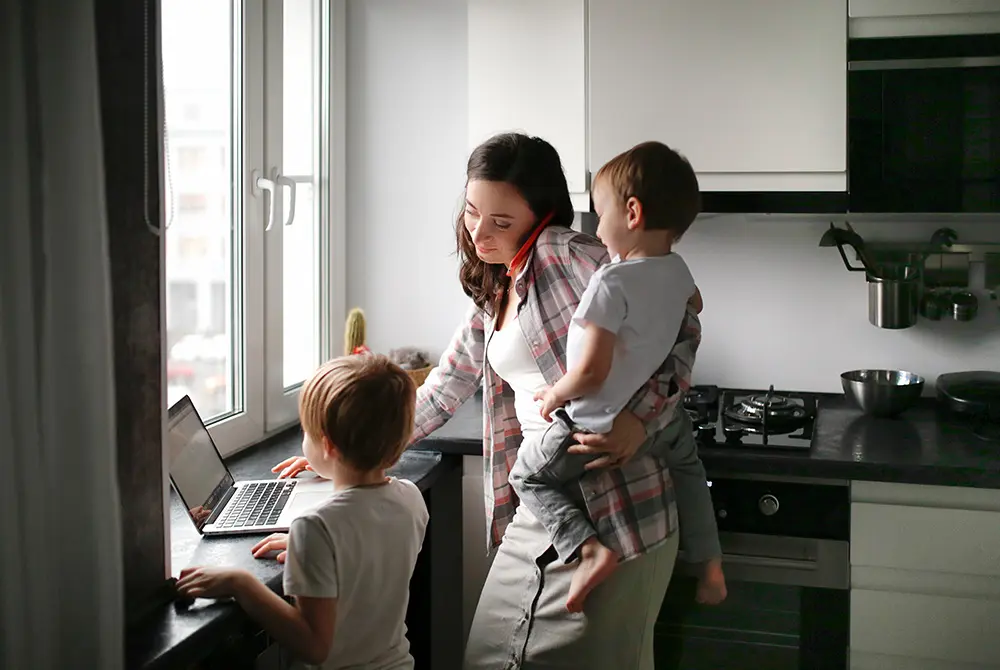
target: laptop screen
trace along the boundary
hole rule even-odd
[[[208,521],[217,504],[223,501],[227,492],[233,487],[234,482],[206,428],[189,397],[185,396],[170,408],[168,422],[168,456],[171,481],[188,510],[199,532]]]

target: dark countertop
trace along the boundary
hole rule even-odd
[[[831,395],[820,400],[812,447],[808,452],[759,450],[700,446],[700,455],[710,474],[752,474],[990,488],[1000,488],[1000,442],[989,442],[976,437],[968,427],[939,417],[935,401],[927,397],[895,419],[881,419],[865,416],[843,396]],[[477,395],[460,407],[451,421],[419,444],[417,448],[430,448],[444,453],[477,456],[482,455],[482,432],[481,397]]]
[[[228,635],[238,632],[248,619],[232,601],[197,600],[192,606],[170,605],[153,614],[138,630],[130,632],[127,642],[127,668],[150,668],[173,667],[179,657],[186,656],[185,650],[200,647],[211,648]],[[196,565],[229,566],[248,570],[275,591],[281,593],[282,566],[273,560],[257,560],[252,557],[250,549],[263,535],[203,538],[197,532],[178,497],[171,491],[170,545],[172,573],[176,577],[182,568]],[[273,478],[270,467],[289,456],[301,454],[301,436],[298,430],[291,431],[238,454],[226,461],[236,480]],[[433,451],[411,450],[404,453],[399,463],[389,471],[391,475],[413,481],[423,491],[427,491],[447,469],[460,467],[460,461]]]
[[[452,454],[472,456],[481,456],[483,452],[483,436],[482,397],[481,393],[477,393],[460,407],[449,421],[417,444],[412,448],[418,450],[429,449],[445,454]]]

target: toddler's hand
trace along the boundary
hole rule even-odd
[[[287,555],[288,537],[287,533],[274,533],[256,544],[251,550],[253,556],[258,559],[263,558],[268,554],[275,551],[279,552],[276,557],[277,563],[284,563]]]
[[[235,595],[239,588],[239,581],[245,577],[254,578],[244,571],[224,568],[192,567],[182,570],[176,585],[176,589],[179,595],[186,598],[221,598]]]
[[[540,415],[547,421],[552,421],[551,417],[551,413],[565,404],[565,400],[558,397],[553,391],[553,387],[549,386],[535,394],[534,400],[540,403]]]

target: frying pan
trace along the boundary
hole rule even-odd
[[[1000,372],[984,371],[963,372],[942,374],[937,378],[936,387],[939,401],[953,411],[959,413],[987,419],[992,422],[1000,422]]]

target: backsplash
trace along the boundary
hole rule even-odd
[[[939,373],[971,369],[1000,369],[1000,309],[982,289],[982,267],[974,267],[972,285],[980,300],[980,315],[969,323],[919,321],[915,327],[899,331],[881,330],[867,323],[867,288],[863,273],[846,271],[836,248],[820,248],[817,243],[830,222],[819,218],[808,219],[719,216],[697,221],[676,249],[690,265],[706,303],[703,319],[704,336],[695,371],[696,383],[753,388],[769,385],[794,390],[840,392],[840,372],[867,367],[910,370],[926,377],[930,388]],[[876,221],[852,224],[867,241],[923,241],[944,224],[957,230],[960,241],[1000,242],[1000,231],[995,222],[958,223],[946,221],[916,223]]]

